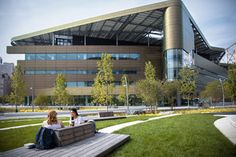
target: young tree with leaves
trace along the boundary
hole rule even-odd
[[[108,109],[108,105],[111,104],[112,100],[112,94],[114,87],[114,79],[112,71],[113,64],[112,62],[111,55],[106,53],[103,53],[101,57],[101,61],[100,59],[97,64],[98,68],[98,71],[96,75],[91,93],[92,93],[93,103],[99,104],[102,105],[107,105],[107,111]]]
[[[44,109],[47,108],[47,107],[50,102],[49,97],[44,95],[38,95],[34,100],[33,102],[34,104],[39,106],[40,109]]]
[[[19,105],[23,103],[24,101],[25,95],[26,97],[25,83],[23,79],[23,73],[20,65],[16,65],[11,80],[11,93],[9,97],[10,102],[16,105],[16,112],[18,112],[17,105]]]
[[[221,85],[219,81],[220,80],[214,80],[216,81],[212,81],[208,83],[207,84],[205,87],[205,88],[200,94],[201,97],[204,98],[210,98],[213,102],[217,102],[221,100],[222,96],[222,90]]]
[[[228,69],[228,79],[226,81],[226,85],[229,90],[230,96],[231,94],[231,98],[233,102],[233,105],[236,100],[236,65],[230,65]]]
[[[127,75],[123,75],[121,79],[121,83],[120,90],[119,94],[118,99],[122,104],[125,104],[126,100],[127,102],[126,88],[126,83]],[[127,103],[126,105],[128,105]]]
[[[57,104],[62,105],[66,105],[70,104],[71,100],[71,97],[68,92],[66,88],[66,80],[64,75],[62,74],[58,74],[56,80],[53,94],[54,102]]]
[[[170,105],[171,103],[171,107],[173,110],[174,102],[177,101],[177,95],[179,88],[179,81],[177,80],[173,81],[166,81],[163,86],[163,90],[164,96],[167,100]]]
[[[196,77],[197,75],[195,70],[194,72],[194,70],[187,67],[185,67],[181,69],[179,73],[180,81],[179,79],[180,83],[180,92],[183,97],[184,98],[188,100],[188,105],[189,107],[189,102],[191,98],[191,94],[194,94],[196,87]]]
[[[154,67],[150,61],[145,63],[145,79],[138,81],[136,85],[137,91],[137,95],[145,102],[151,106],[151,110],[152,110],[152,106],[157,106],[159,101],[161,100],[162,96],[162,85],[161,81],[157,80],[156,79],[156,72]]]

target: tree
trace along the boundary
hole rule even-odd
[[[66,80],[64,75],[62,74],[58,74],[56,80],[56,82],[53,94],[54,101],[56,104],[63,105],[61,104],[65,105],[70,104],[71,100],[71,97],[66,89]]]
[[[194,71],[194,70],[187,67],[185,67],[181,69],[179,73],[180,81],[179,79],[180,83],[180,93],[182,94],[183,98],[188,100],[188,107],[189,105],[189,100],[192,98],[189,96],[195,92],[196,86],[196,71]]]
[[[208,83],[205,87],[205,88],[200,94],[201,97],[206,98],[210,98],[213,102],[217,102],[221,100],[222,96],[222,90],[221,85],[219,81],[220,80],[214,80],[216,81],[212,81]]]
[[[118,99],[121,103],[125,104],[127,98],[125,97],[127,96],[126,93],[126,83],[127,75],[123,75],[121,79],[121,83],[120,90],[119,94]]]
[[[145,102],[151,106],[151,110],[152,110],[152,106],[157,106],[159,101],[161,100],[162,96],[162,84],[160,80],[156,80],[156,75],[154,66],[152,65],[150,61],[145,63],[145,79],[138,81],[136,86],[137,88],[137,93],[138,97],[139,97]]]
[[[11,80],[11,90],[12,90],[10,95],[9,98],[10,102],[16,105],[16,112],[18,112],[17,105],[19,105],[23,103],[24,101],[25,95],[26,97],[25,83],[23,79],[23,73],[20,65],[16,65]]]
[[[171,107],[173,110],[174,103],[176,99],[177,101],[177,95],[179,87],[179,81],[177,80],[173,81],[166,81],[163,86],[163,91],[164,95],[167,100],[170,105],[171,103]]]
[[[107,105],[107,111],[108,109],[108,104],[112,102],[112,96],[111,94],[114,88],[114,79],[112,71],[113,64],[112,63],[111,55],[106,53],[103,53],[100,62],[99,60],[97,64],[98,68],[98,71],[96,75],[91,93],[92,93],[93,103],[95,103],[103,105]]]
[[[47,97],[49,96],[40,95],[36,97],[33,102],[34,104],[39,106],[40,109],[43,109],[47,107],[50,102],[49,98]]]
[[[230,67],[229,65],[228,72],[228,79],[226,81],[227,88],[229,89],[229,92],[231,96],[232,101],[233,99],[233,104],[236,100],[236,65],[231,65]]]

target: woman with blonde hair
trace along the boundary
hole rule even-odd
[[[55,130],[56,129],[63,128],[64,126],[62,122],[63,121],[58,120],[57,117],[57,112],[53,110],[51,112],[50,110],[48,114],[48,118],[47,120],[43,122],[42,127],[46,127],[46,128]]]

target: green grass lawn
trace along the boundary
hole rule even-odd
[[[29,127],[23,128],[0,131],[0,152],[15,148],[23,146],[25,143],[29,143],[34,142],[36,133],[40,126],[32,126],[34,127]],[[153,115],[143,115],[141,116],[137,116],[129,117],[124,119],[110,120],[100,121],[96,122],[97,128],[98,129],[122,123],[138,120],[145,120],[152,117],[156,117]],[[41,122],[46,119],[21,119],[24,121],[20,121],[6,120],[0,121],[1,128],[2,127],[6,127],[6,124],[8,127],[13,126],[17,126],[21,125],[30,124],[41,123]],[[67,118],[60,118],[58,119],[65,120],[70,120]],[[63,124],[67,125],[69,124],[65,123]]]
[[[47,119],[45,118],[37,118],[33,119],[26,118],[22,119],[16,119],[4,120],[0,120],[0,128],[4,128],[16,126],[31,124],[41,123],[45,120]],[[60,117],[59,120],[65,121],[69,121],[69,118],[67,117]]]
[[[184,115],[142,123],[140,124],[125,128],[116,132],[116,133],[127,134],[131,137],[130,141],[108,156],[113,157],[125,157],[130,156],[141,157],[145,156],[152,157],[167,157],[171,156],[180,157],[197,157],[201,156],[210,157],[236,157],[236,147],[225,137],[217,130],[213,124],[215,120],[219,118],[209,114],[194,114],[192,115]]]

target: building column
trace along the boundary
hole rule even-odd
[[[163,45],[164,61],[164,65],[165,79],[169,80],[170,81],[177,79],[179,70],[183,67],[183,66],[189,64],[184,62],[184,56],[189,55],[191,55],[193,50],[194,50],[194,35],[189,16],[187,11],[183,6],[181,1],[176,1],[176,3],[170,7],[166,8],[164,15],[164,25],[163,29],[164,33]]]
[[[88,45],[87,44],[87,37],[85,33],[84,38],[84,46]]]
[[[119,44],[118,34],[117,36],[116,34],[116,46],[120,45]]]
[[[85,95],[85,106],[88,106],[88,95]]]

